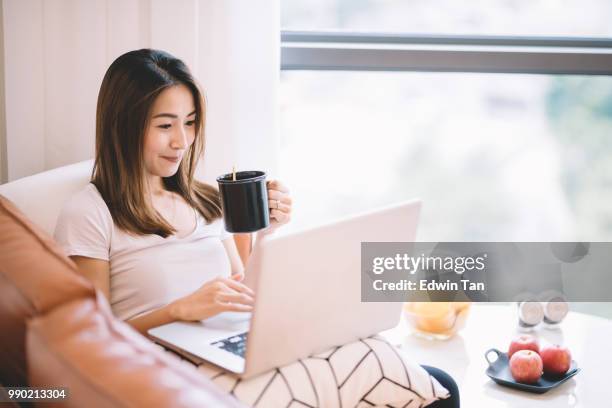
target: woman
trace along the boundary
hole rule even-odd
[[[203,96],[184,62],[162,51],[143,49],[126,53],[113,62],[106,73],[99,93],[96,123],[96,153],[92,181],[66,203],[57,222],[55,238],[87,278],[108,298],[114,314],[144,334],[151,328],[175,321],[199,321],[226,311],[251,311],[254,293],[242,283],[243,265],[250,248],[250,236],[237,236],[236,240],[242,248],[240,256],[233,237],[224,230],[219,196],[216,188],[193,179],[197,163],[204,149],[205,106]],[[270,233],[290,220],[292,202],[287,190],[279,181],[270,181],[268,185],[271,226],[259,233]],[[441,370],[424,367],[451,392],[452,398],[435,402],[432,407],[458,406],[458,392],[452,379]]]
[[[242,283],[243,265],[232,236],[224,230],[219,197],[216,188],[194,180],[194,172],[204,147],[205,106],[202,94],[185,64],[165,52],[144,49],[126,53],[113,62],[104,77],[99,94],[96,124],[96,153],[92,182],[67,202],[58,219],[55,237],[86,277],[109,299],[113,312],[140,332],[174,321],[201,320],[225,311],[251,311],[254,293]],[[271,210],[271,226],[264,232],[269,233],[290,220],[291,201],[286,188],[276,180],[267,184]],[[247,235],[242,256],[247,256],[250,241]],[[244,235],[236,241],[245,242]]]

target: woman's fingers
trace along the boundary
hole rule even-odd
[[[279,200],[270,199],[269,201],[268,199],[268,204],[269,208],[273,210],[276,209],[286,213],[290,213],[291,211],[291,206],[286,204]]]
[[[284,184],[277,180],[271,180],[267,182],[267,186],[268,190],[278,190],[284,193],[289,193],[289,190]]]
[[[274,209],[270,212],[271,217],[275,218],[278,222],[282,224],[286,223],[290,221],[290,216],[288,213],[278,210]]]
[[[217,302],[228,303],[236,303],[246,305],[253,305],[254,301],[252,297],[246,294],[242,293],[218,293],[216,297]]]
[[[238,273],[231,275],[231,279],[236,281],[239,282],[243,281],[245,276],[244,273]]]
[[[253,310],[253,306],[234,303],[229,303],[220,306],[223,311],[227,311],[246,312],[250,312]]]
[[[267,183],[268,193],[268,206],[270,209],[270,215],[273,221],[273,225],[276,226],[288,223],[290,220],[290,214],[292,210],[292,200],[288,193],[290,192],[287,187],[277,180],[272,180]]]
[[[278,200],[282,203],[284,204],[291,205],[292,203],[292,198],[286,193],[282,192],[278,190],[268,190],[268,199],[271,200]]]
[[[225,278],[222,278],[221,281],[222,282],[229,287],[229,288],[239,292],[250,294],[252,296],[254,296],[254,293],[250,288],[243,284],[234,280]]]

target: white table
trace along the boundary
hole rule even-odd
[[[449,373],[459,385],[462,407],[518,407],[523,408],[538,407],[582,407],[586,408],[612,407],[612,320],[571,311],[558,329],[537,328],[533,333],[540,339],[541,345],[547,343],[560,343],[568,347],[581,370],[578,374],[560,386],[543,394],[533,394],[498,385],[484,373],[488,366],[483,354],[491,347],[506,351],[511,339],[519,333],[516,323],[516,317],[513,305],[490,305],[473,303],[466,327],[451,339],[445,341],[424,339],[411,335],[403,319],[398,327],[382,334],[394,343],[399,345],[405,353],[419,363],[440,368]]]

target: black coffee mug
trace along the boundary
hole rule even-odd
[[[217,180],[221,197],[225,227],[228,232],[237,233],[244,233],[253,232],[268,227],[270,223],[267,188],[266,181],[266,173],[261,171],[241,171],[236,173],[236,180],[233,182],[233,173],[226,174],[218,177]]]

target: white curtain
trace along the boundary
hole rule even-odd
[[[162,49],[184,60],[204,87],[208,104],[207,149],[197,176],[212,183],[217,175],[230,171],[234,163],[241,169],[267,169],[273,176],[277,171],[278,127],[277,93],[280,68],[280,22],[279,1],[219,0],[3,0],[4,85],[5,89],[6,168],[8,181],[93,157],[94,152],[96,99],[103,75],[112,61],[126,51],[147,47]]]

